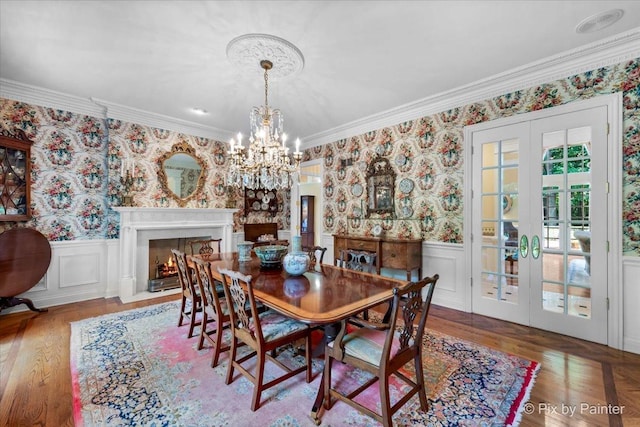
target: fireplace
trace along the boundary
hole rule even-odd
[[[232,251],[233,214],[237,209],[158,208],[157,208],[117,207],[113,209],[120,213],[119,282],[119,296],[122,301],[128,302],[157,296],[148,290],[149,280],[154,278],[153,268],[155,264],[155,257],[151,260],[150,249],[150,242],[155,240],[174,239],[191,240],[215,238],[222,238],[222,252]],[[167,261],[159,258],[159,264]],[[184,245],[186,253],[191,253]],[[167,292],[179,292],[177,290]]]
[[[189,254],[190,250],[189,241],[194,240],[204,240],[210,238],[207,236],[200,236],[193,238],[155,239],[149,241],[149,256],[148,261],[149,265],[148,274],[148,292],[154,292],[176,288],[181,286],[179,285],[177,267],[171,250],[176,249]]]

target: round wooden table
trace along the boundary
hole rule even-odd
[[[47,238],[35,229],[25,228],[14,228],[0,234],[0,310],[25,303],[31,310],[41,312],[47,309],[36,309],[29,298],[17,298],[16,296],[26,292],[39,282],[48,269],[51,259],[51,248]]]

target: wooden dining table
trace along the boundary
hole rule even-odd
[[[210,262],[213,278],[222,281],[218,268],[234,270],[250,276],[255,298],[266,306],[292,318],[311,325],[324,327],[325,335],[323,342],[333,339],[337,331],[336,323],[389,300],[392,296],[393,288],[405,285],[407,281],[367,273],[350,270],[325,264],[317,265],[300,276],[291,276],[281,268],[263,268],[258,258],[253,256],[251,261],[239,262],[237,253],[221,253],[207,256],[195,255],[190,257],[200,257]],[[322,376],[318,394],[311,410],[311,418],[319,425],[318,413],[323,403],[323,385],[324,379]]]

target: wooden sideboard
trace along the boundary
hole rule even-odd
[[[382,238],[348,235],[342,235],[334,234],[334,259],[339,259],[340,249],[353,249],[373,252],[377,253],[376,268],[377,273],[380,274],[381,268],[399,269],[407,271],[407,280],[411,280],[411,275],[412,271],[417,269],[418,275],[418,280],[421,279],[422,253],[422,240],[416,239],[398,239]]]

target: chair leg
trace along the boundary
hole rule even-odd
[[[189,338],[193,337],[194,333],[193,334],[196,324],[197,304],[193,299],[192,301],[191,313],[190,318],[190,327],[188,337]]]
[[[417,353],[414,358],[416,378],[416,383],[419,388],[418,393],[420,401],[420,407],[422,411],[428,411],[428,402],[426,397],[426,393],[424,381],[423,367],[421,359],[421,354]]]
[[[236,357],[237,343],[237,339],[233,336],[229,353],[229,359],[228,364],[227,375],[225,383],[229,385],[232,381],[234,369],[234,365]]]
[[[259,408],[263,382],[265,362],[266,357],[264,353],[258,351],[257,358],[257,363],[255,376],[255,380],[251,410],[255,411]]]
[[[185,312],[186,306],[186,297],[183,295],[181,299],[181,304],[180,315],[178,325],[179,327],[182,326],[183,318]]]
[[[204,341],[206,332],[206,327],[208,319],[207,313],[203,309],[201,328],[199,341],[197,349],[200,350],[203,348]]]
[[[222,337],[223,329],[220,323],[216,320],[216,333],[215,346],[213,350],[212,360],[211,367],[214,368],[217,366],[220,354],[220,350],[222,343]]]
[[[383,427],[392,427],[391,414],[390,400],[389,391],[389,377],[385,374],[386,375],[381,375],[378,379],[380,391],[380,395]]]

